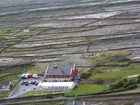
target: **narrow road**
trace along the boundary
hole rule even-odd
[[[28,103],[45,102],[54,101],[69,100],[75,100],[90,101],[112,101],[116,100],[114,101],[121,100],[132,100],[139,101],[140,97],[140,93],[131,93],[127,94],[109,94],[93,95],[78,96],[76,97],[58,97],[50,98],[46,98],[46,96],[36,96],[26,97],[16,98],[6,99],[0,100],[0,105],[24,105],[24,104],[26,105]]]

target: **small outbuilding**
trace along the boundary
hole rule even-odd
[[[76,85],[75,82],[41,82],[37,85],[42,89],[54,91],[65,90],[69,90],[73,89]]]

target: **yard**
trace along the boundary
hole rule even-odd
[[[66,95],[69,96],[74,96],[81,95],[92,94],[107,90],[108,90],[108,86],[107,85],[103,85],[89,84],[79,84],[75,89],[67,92]]]

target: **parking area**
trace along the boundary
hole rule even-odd
[[[17,89],[15,89],[9,94],[9,98],[11,98],[18,97],[22,95],[26,92],[36,90],[40,90],[38,86],[39,83],[42,82],[43,82],[44,78],[43,76],[39,76],[38,78],[29,78],[23,79],[22,77],[15,88]]]
[[[30,90],[28,91],[34,90],[38,90],[38,85],[40,81],[41,83],[44,79],[44,77],[40,77],[37,79],[31,78],[25,79],[21,79],[18,84],[18,86],[21,90],[22,88],[22,91],[27,91]]]

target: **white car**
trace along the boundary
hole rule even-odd
[[[27,79],[29,77],[25,74],[22,74],[21,77],[23,79]]]
[[[38,74],[33,74],[32,77],[36,79],[39,78]]]

